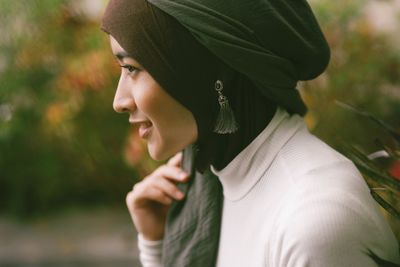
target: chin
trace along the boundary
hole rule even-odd
[[[155,155],[151,153],[150,152],[150,156],[153,160],[158,161],[160,162],[168,159],[168,157],[163,157],[159,155]]]
[[[147,143],[148,147],[148,151],[151,158],[156,161],[165,161],[184,149],[184,147],[178,146],[168,146],[156,145],[149,142]]]
[[[150,145],[148,145],[148,151],[151,158],[156,161],[162,161],[166,160],[172,156],[174,154],[170,153],[166,153],[166,151]]]

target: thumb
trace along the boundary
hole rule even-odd
[[[174,156],[168,160],[167,165],[171,166],[180,167],[183,155],[183,154],[184,153],[180,152],[178,153]]]

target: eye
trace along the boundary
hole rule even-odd
[[[129,65],[122,65],[121,67],[128,70],[129,73],[132,73],[138,70],[138,69],[133,66]]]

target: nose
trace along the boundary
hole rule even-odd
[[[136,105],[133,97],[131,91],[131,89],[128,83],[127,84],[127,79],[123,77],[123,75],[122,74],[119,80],[117,89],[114,98],[113,104],[113,108],[116,112],[120,113],[127,112],[132,112],[136,109]]]

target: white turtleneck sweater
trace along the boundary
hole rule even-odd
[[[224,200],[219,248],[216,267],[341,267],[345,266],[358,267],[378,266],[370,256],[371,252],[382,259],[400,264],[399,248],[393,233],[381,213],[378,206],[370,195],[368,187],[360,174],[352,162],[309,133],[302,118],[296,115],[292,116],[280,108],[267,127],[238,155],[222,170],[211,169],[219,178],[223,186]],[[141,263],[146,267],[161,267],[161,241],[147,241],[139,236],[139,244]]]

